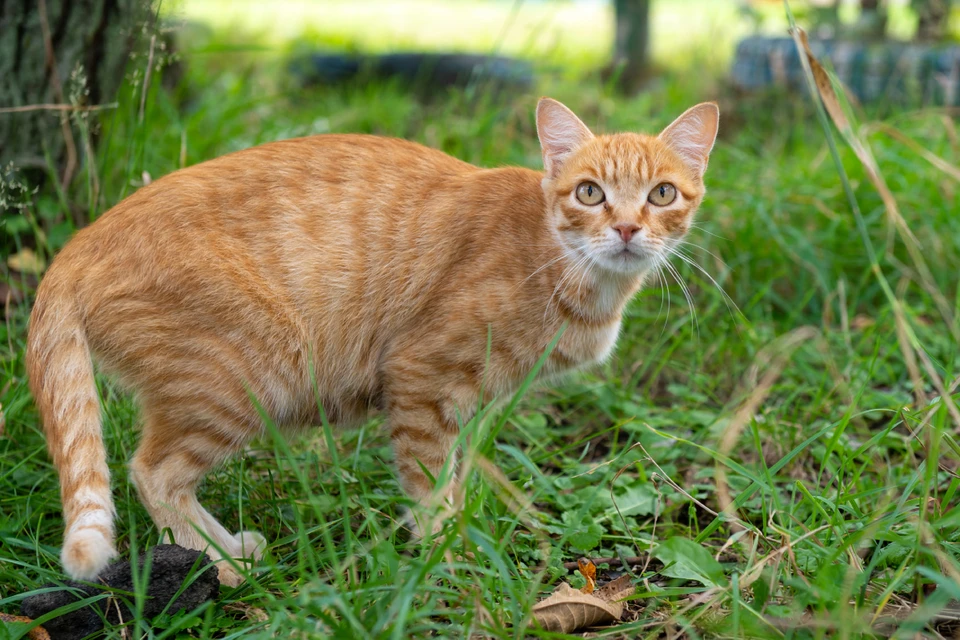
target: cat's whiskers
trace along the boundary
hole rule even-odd
[[[515,288],[514,293],[529,280],[545,269],[566,258],[570,259],[567,249],[563,249],[560,255],[547,262],[538,268],[520,282]]]
[[[564,273],[564,277],[560,279],[554,293],[558,300],[563,297],[564,293],[569,290],[569,285],[576,276],[578,272],[585,272],[584,268],[587,262],[590,258],[588,253],[585,253],[578,258],[576,262],[569,266]],[[548,306],[549,309],[549,301]]]
[[[567,266],[558,280],[557,284],[547,303],[544,314],[543,324],[546,324],[548,314],[554,299],[558,294],[568,279],[575,276],[578,269],[582,267],[590,257],[586,251],[577,261]]]
[[[699,342],[700,338],[699,323],[695,307],[692,296],[686,284],[675,267],[665,260],[662,264],[677,282],[681,289],[687,302],[692,315],[697,335],[697,341]],[[673,254],[673,250],[668,248],[668,252]]]
[[[667,311],[660,335],[658,338],[662,336],[668,324],[671,307],[670,292],[668,284],[663,274],[661,261],[657,260],[654,266],[655,273],[660,285],[661,295],[661,304],[658,310],[657,320],[663,312],[664,299],[666,296],[667,307]]]
[[[576,298],[579,305],[583,306],[583,299],[581,296],[581,288],[585,278],[588,272],[590,272],[591,268],[597,266],[596,260],[590,256],[590,253],[586,254],[589,259],[590,265],[584,269],[577,287],[577,291]],[[592,285],[588,285],[588,294],[589,292],[589,287]],[[595,284],[591,286],[595,286]]]
[[[683,261],[699,271],[710,280],[710,281],[721,294],[728,309],[732,317],[737,318],[733,311],[742,316],[742,312],[730,296],[726,292],[713,276],[708,273],[703,267],[686,254],[682,252],[679,248],[674,247],[667,249],[670,254],[676,256]],[[703,249],[692,243],[684,243],[699,248]]]
[[[557,292],[562,285],[564,280],[567,278],[569,270],[571,269],[571,264],[564,265],[564,267],[552,293],[547,302],[543,317],[543,326],[546,326],[548,314],[554,297],[557,295]]]
[[[697,229],[697,230],[721,240],[727,241],[728,239],[724,237],[714,233],[694,222],[689,225],[691,229]]]
[[[712,252],[705,248],[700,245],[682,239],[677,241],[677,245],[684,245],[689,246],[702,251],[706,253],[712,257],[719,262],[724,263],[725,267],[726,266],[723,260],[718,256]]]

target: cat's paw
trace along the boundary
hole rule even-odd
[[[420,508],[407,509],[404,519],[404,523],[411,535],[411,540],[415,541],[436,536],[443,530],[445,522],[456,515],[456,509],[450,505],[445,505],[438,510],[428,510]]]
[[[239,574],[227,561],[223,560],[217,562],[218,576],[221,585],[232,588],[238,587],[245,582],[244,577]]]
[[[234,537],[238,544],[239,552],[236,557],[245,558],[252,558],[259,561],[263,556],[264,551],[266,547],[266,539],[260,533],[253,531],[242,531],[235,534]]]

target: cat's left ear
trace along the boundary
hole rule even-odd
[[[670,125],[660,133],[659,138],[669,145],[684,161],[688,166],[696,171],[698,178],[702,178],[707,167],[708,159],[716,138],[719,122],[719,110],[717,104],[713,102],[699,104],[689,109],[680,116]]]
[[[563,163],[578,147],[594,137],[585,124],[569,109],[558,101],[548,98],[541,98],[537,106],[536,119],[538,134],[541,145],[545,171],[548,178],[556,178]]]

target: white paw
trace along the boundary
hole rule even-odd
[[[236,572],[234,568],[226,561],[221,560],[217,563],[218,573],[218,578],[221,584],[231,588],[240,586],[245,580],[240,574]]]
[[[266,546],[266,539],[260,533],[253,531],[242,531],[235,534],[234,538],[239,544],[239,553],[238,557],[245,558],[253,558],[255,561],[261,559]]]
[[[433,509],[415,508],[407,510],[403,521],[411,533],[411,539],[416,540],[434,537],[442,531],[446,521],[456,515],[456,510],[452,506],[444,505],[439,510]]]

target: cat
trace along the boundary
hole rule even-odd
[[[65,529],[61,561],[73,579],[93,579],[115,556],[112,500],[93,365],[134,393],[142,413],[143,435],[130,465],[131,478],[155,525],[184,547],[207,551],[220,562],[221,582],[234,586],[242,580],[223,556],[249,561],[259,558],[266,541],[254,531],[231,534],[198,503],[195,489],[206,473],[262,433],[264,425],[253,398],[282,429],[320,423],[318,403],[334,425],[357,423],[375,409],[386,412],[399,478],[415,505],[427,503],[443,465],[455,468],[457,431],[479,404],[513,392],[565,326],[541,373],[548,376],[603,361],[615,347],[625,304],[688,230],[704,195],[703,178],[719,125],[716,103],[694,105],[657,136],[628,133],[595,136],[571,110],[547,97],[537,104],[536,119],[545,172],[516,167],[482,169],[416,143],[377,136],[328,134],[269,143],[179,170],[138,190],[73,237],[54,260],[39,287],[31,317],[26,357],[29,379],[60,481]]]

